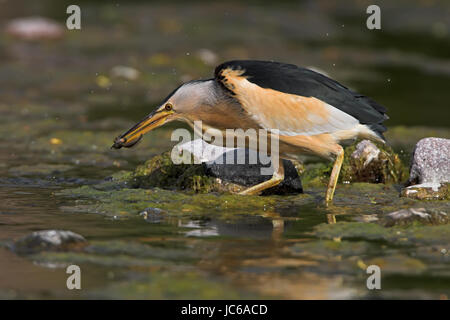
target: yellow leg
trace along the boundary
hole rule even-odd
[[[332,171],[327,189],[325,199],[327,205],[332,202],[334,194],[340,171],[344,157],[344,151],[343,149],[340,145],[339,147],[334,165]]]
[[[328,214],[326,215],[327,219],[327,223],[330,224],[336,224],[336,218],[335,214]]]
[[[279,161],[277,165],[274,169],[274,173],[271,179],[268,180],[249,188],[239,193],[241,195],[255,195],[266,189],[276,186],[284,180],[284,168],[283,164],[282,159],[279,159]]]

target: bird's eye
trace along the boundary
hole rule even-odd
[[[167,111],[171,111],[173,108],[172,104],[168,103],[165,105],[165,110]]]

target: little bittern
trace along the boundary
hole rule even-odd
[[[362,95],[319,73],[290,64],[262,61],[243,60],[226,62],[216,67],[214,78],[187,82],[172,92],[159,107],[125,133],[115,139],[113,148],[130,147],[137,143],[145,133],[173,120],[182,120],[193,126],[195,121],[201,121],[206,129],[220,130],[225,134],[226,129],[264,129],[269,132],[277,132],[279,139],[278,151],[279,158],[295,160],[302,154],[311,154],[335,161],[324,200],[328,203],[332,201],[344,155],[344,151],[340,143],[358,138],[366,138],[384,142],[383,132],[387,130],[383,125],[383,121],[388,119],[385,108],[366,96]],[[257,194],[263,190],[277,185],[285,178],[282,160],[274,164],[274,173],[271,179],[245,190],[242,194]]]

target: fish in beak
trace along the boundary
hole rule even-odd
[[[113,144],[111,148],[118,149],[124,147],[129,148],[137,144],[142,138],[144,134],[162,125],[167,122],[168,118],[174,112],[171,110],[167,110],[167,108],[161,107],[152,112],[152,113],[136,124],[126,132],[115,139]]]

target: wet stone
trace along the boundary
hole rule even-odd
[[[423,183],[421,184],[413,185],[403,189],[401,192],[401,196],[413,199],[420,200],[450,200],[450,183]]]
[[[153,223],[160,223],[164,221],[165,217],[166,211],[159,208],[147,207],[149,208],[146,208],[138,214],[141,216],[145,219],[146,222]]]
[[[64,251],[82,247],[87,244],[87,242],[84,237],[71,231],[59,230],[45,230],[34,232],[21,238],[14,242],[11,246],[11,250],[19,254],[32,254],[44,251]]]
[[[380,223],[385,226],[389,227],[397,225],[409,225],[415,222],[418,222],[424,224],[438,225],[439,224],[446,224],[450,221],[448,213],[442,211],[433,209],[417,208],[410,208],[408,209],[404,209],[390,213],[385,215],[380,219]]]
[[[215,177],[222,181],[229,182],[243,186],[250,187],[268,180],[273,176],[273,169],[268,165],[263,164],[258,154],[255,154],[258,163],[254,164],[237,164],[239,150],[235,149],[221,155],[219,163],[215,162],[208,162],[204,163],[207,175]],[[291,161],[287,160],[283,160],[283,162],[285,173],[285,179],[277,186],[267,190],[262,194],[280,194],[299,193],[303,192],[302,185],[297,170]],[[245,160],[249,159],[250,155],[253,151],[245,148]],[[226,164],[227,157],[233,159],[235,164]],[[262,174],[263,168],[269,169]]]
[[[417,143],[413,153],[410,171],[409,184],[437,183],[450,182],[450,139],[436,138],[424,138]]]

